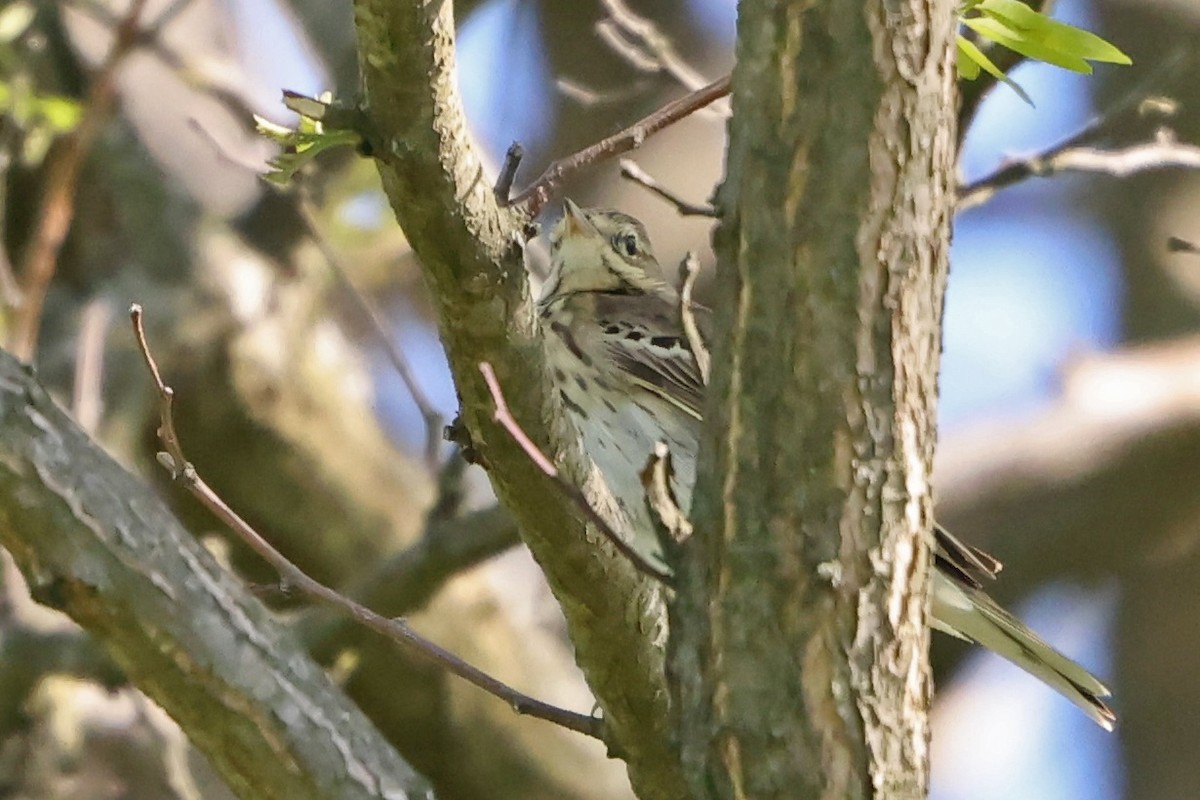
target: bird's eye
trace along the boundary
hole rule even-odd
[[[619,252],[624,254],[630,258],[638,254],[640,248],[637,234],[633,232],[627,232],[616,235],[613,240],[613,246]]]

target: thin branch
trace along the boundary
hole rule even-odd
[[[652,54],[647,53],[636,43],[629,40],[624,30],[614,23],[612,19],[605,18],[597,22],[595,28],[598,35],[605,44],[617,55],[636,71],[647,73],[658,73],[662,71],[662,62]]]
[[[206,64],[190,62],[164,42],[161,35],[163,31],[192,0],[177,0],[148,25],[141,28],[136,35],[136,45],[145,51],[153,54],[179,78],[182,82],[216,100],[237,116],[248,117],[254,112],[246,88],[228,75]],[[114,31],[120,28],[123,20],[114,14],[110,9],[94,0],[67,0],[72,7],[101,25]]]
[[[512,415],[492,366],[486,362],[481,362],[479,367],[494,403],[494,418],[505,430],[535,465],[554,482],[561,492],[596,529],[607,540],[642,573],[668,585],[671,583],[671,576],[649,562],[621,537],[588,501],[581,491],[565,479],[553,463],[535,444]]]
[[[640,72],[664,72],[689,91],[697,91],[707,83],[703,75],[680,56],[670,37],[663,33],[653,21],[632,11],[623,0],[600,0],[609,15],[595,25],[597,32],[610,48]],[[721,116],[729,116],[727,104],[714,105],[712,110]]]
[[[622,103],[634,97],[644,96],[648,89],[648,80],[637,80],[619,88],[607,90],[597,90],[582,83],[568,78],[560,77],[555,82],[556,88],[564,97],[584,107]]]
[[[728,95],[732,86],[728,75],[683,97],[671,102],[618,133],[573,154],[551,163],[538,179],[507,205],[522,208],[530,217],[535,216],[543,208],[566,177],[583,168],[639,147],[648,137]]]
[[[346,588],[347,592],[368,607],[391,616],[406,614],[425,606],[438,590],[453,577],[521,543],[514,519],[503,509],[497,506],[451,519],[429,519],[424,535],[416,542],[378,565],[360,582]],[[324,661],[349,640],[354,621],[329,609],[319,609],[307,614],[298,628],[308,648]]]
[[[164,382],[146,340],[140,306],[134,305],[129,311],[138,345],[149,370],[159,397],[160,439],[168,453],[160,457],[186,489],[245,543],[276,570],[283,585],[291,591],[339,610],[366,627],[401,645],[418,658],[452,673],[505,702],[518,713],[549,721],[563,727],[603,741],[606,728],[602,719],[565,710],[531,698],[465,662],[412,630],[403,620],[386,618],[310,577],[275,548],[221,499],[199,476],[194,468],[184,457],[172,418],[174,393]]]
[[[674,207],[677,213],[683,216],[701,216],[713,218],[718,218],[718,213],[715,207],[709,204],[696,204],[686,200],[667,188],[646,172],[632,159],[624,158],[619,161],[622,176],[642,186]]]
[[[440,459],[444,420],[422,389],[405,355],[392,339],[388,332],[382,316],[372,302],[360,292],[350,279],[339,256],[323,233],[310,202],[302,196],[296,200],[297,210],[305,226],[307,235],[314,243],[346,294],[368,325],[377,342],[381,346],[389,361],[403,382],[423,420],[425,428],[425,460],[430,469],[436,469]]]
[[[16,356],[27,363],[34,359],[46,295],[57,266],[57,260],[73,221],[76,188],[83,163],[114,106],[117,92],[116,73],[124,58],[137,47],[141,40],[139,22],[147,0],[132,0],[127,12],[115,29],[113,42],[106,58],[93,80],[83,107],[81,119],[75,130],[64,136],[48,170],[45,189],[34,232],[19,271],[23,300],[15,320],[9,345]]]
[[[6,309],[18,309],[23,299],[6,247],[0,245],[0,301]],[[0,225],[8,219],[7,191],[8,187],[8,171],[11,165],[12,129],[3,134],[3,139],[0,143]]]
[[[694,288],[699,272],[699,263],[694,252],[689,251],[680,265],[680,272],[682,277],[680,293],[680,308],[681,322],[704,386],[708,386],[711,372],[711,356],[698,325],[693,298]]]
[[[1140,172],[1171,168],[1200,169],[1200,147],[1176,141],[1173,133],[1164,128],[1157,133],[1155,140],[1121,149],[1105,150],[1089,147],[1072,147],[1054,146],[1045,151],[1010,163],[988,175],[960,188],[957,210],[962,211],[984,203],[1001,190],[1033,177],[1048,177],[1066,172],[1082,172],[1106,174],[1115,177],[1124,177]]]
[[[1033,177],[1044,177],[1070,169],[1119,175],[1176,165],[1169,162],[1174,158],[1191,159],[1186,152],[1172,153],[1169,149],[1130,155],[1125,159],[1117,158],[1106,164],[1109,159],[1096,156],[1107,152],[1084,147],[1099,140],[1113,129],[1118,121],[1130,114],[1163,119],[1173,116],[1177,109],[1174,103],[1149,96],[1152,90],[1185,62],[1185,51],[1178,50],[1168,56],[1150,74],[1120,95],[1106,108],[1092,117],[1076,131],[1035,154],[1005,163],[980,179],[959,187],[956,211],[963,211],[986,202],[999,190]],[[1155,135],[1158,141],[1173,140],[1173,135],[1167,128],[1160,128]],[[1154,157],[1162,157],[1162,163],[1153,164]],[[1134,162],[1142,164],[1137,168],[1128,167]],[[1110,152],[1116,154],[1129,152],[1115,150]],[[1186,167],[1192,164],[1180,163]]]

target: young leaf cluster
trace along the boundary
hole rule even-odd
[[[960,17],[961,24],[975,34],[979,40],[1003,47],[1029,59],[1044,62],[1079,73],[1091,74],[1093,62],[1128,65],[1132,60],[1121,50],[1097,35],[1049,17],[1019,0],[965,0]],[[958,72],[961,77],[971,81],[984,72],[1010,86],[1027,102],[1031,102],[1029,96],[996,65],[976,42],[961,33],[958,37]]]
[[[318,155],[329,149],[342,146],[359,146],[362,136],[353,130],[335,129],[326,129],[323,119],[333,96],[328,92],[317,98],[310,98],[285,91],[285,104],[298,115],[299,120],[295,129],[276,124],[256,115],[255,120],[258,132],[281,146],[281,152],[269,161],[270,170],[261,176],[264,180],[282,186],[288,184],[296,173],[302,169]]]

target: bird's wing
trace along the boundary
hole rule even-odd
[[[597,318],[606,348],[614,361],[629,377],[633,383],[660,397],[696,419],[701,419],[705,386],[681,323],[678,299],[667,293],[620,297],[617,303],[597,302]],[[707,329],[709,310],[694,304],[692,310],[702,331]]]
[[[657,395],[697,420],[701,419],[705,387],[682,324],[678,295],[668,290],[642,295],[600,295],[596,297],[596,314],[606,348],[616,364],[624,371],[633,383]],[[934,524],[935,544],[934,554],[936,565],[952,579],[976,589],[999,573],[1003,565],[987,553],[962,542],[941,526]],[[711,311],[693,303],[692,312],[703,337],[709,333]]]

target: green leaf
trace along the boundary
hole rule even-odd
[[[1031,59],[1044,62],[1079,73],[1088,74],[1092,73],[1091,61],[1124,64],[1132,63],[1128,56],[1112,44],[1091,33],[1051,18],[1035,10],[1021,0],[967,0],[961,13],[960,22],[984,39],[1009,49]]]
[[[264,180],[279,185],[287,185],[296,174],[322,152],[340,146],[357,146],[362,138],[357,132],[349,130],[325,130],[321,122],[302,116],[295,130],[271,122],[256,116],[255,120],[259,133],[281,145],[283,151],[269,161],[271,169],[262,176]]]
[[[975,45],[960,34],[957,39],[958,55],[956,64],[959,77],[968,80],[974,80],[979,77],[983,63],[988,58]]]
[[[82,109],[79,103],[71,99],[53,95],[39,97],[38,110],[39,114],[53,132],[58,133],[64,133],[74,129],[82,117]]]
[[[974,9],[1005,24],[1010,28],[1021,32],[1026,40],[1033,41],[1064,54],[1091,61],[1128,65],[1132,63],[1131,59],[1118,48],[1095,34],[1051,18],[1038,12],[1019,0],[983,0]]]
[[[963,20],[963,24],[983,37],[1029,58],[1040,61],[1083,74],[1090,74],[1093,70],[1088,62],[1076,56],[1065,54],[1029,38],[1020,31],[1012,28],[1000,21],[989,17],[982,17]]]
[[[1035,105],[1031,98],[1023,88],[1003,72],[986,54],[981,51],[976,44],[960,34],[957,39],[959,57],[958,62],[959,75],[968,80],[975,80],[979,75],[981,70],[1007,85],[1020,96],[1022,100],[1031,106]]]

